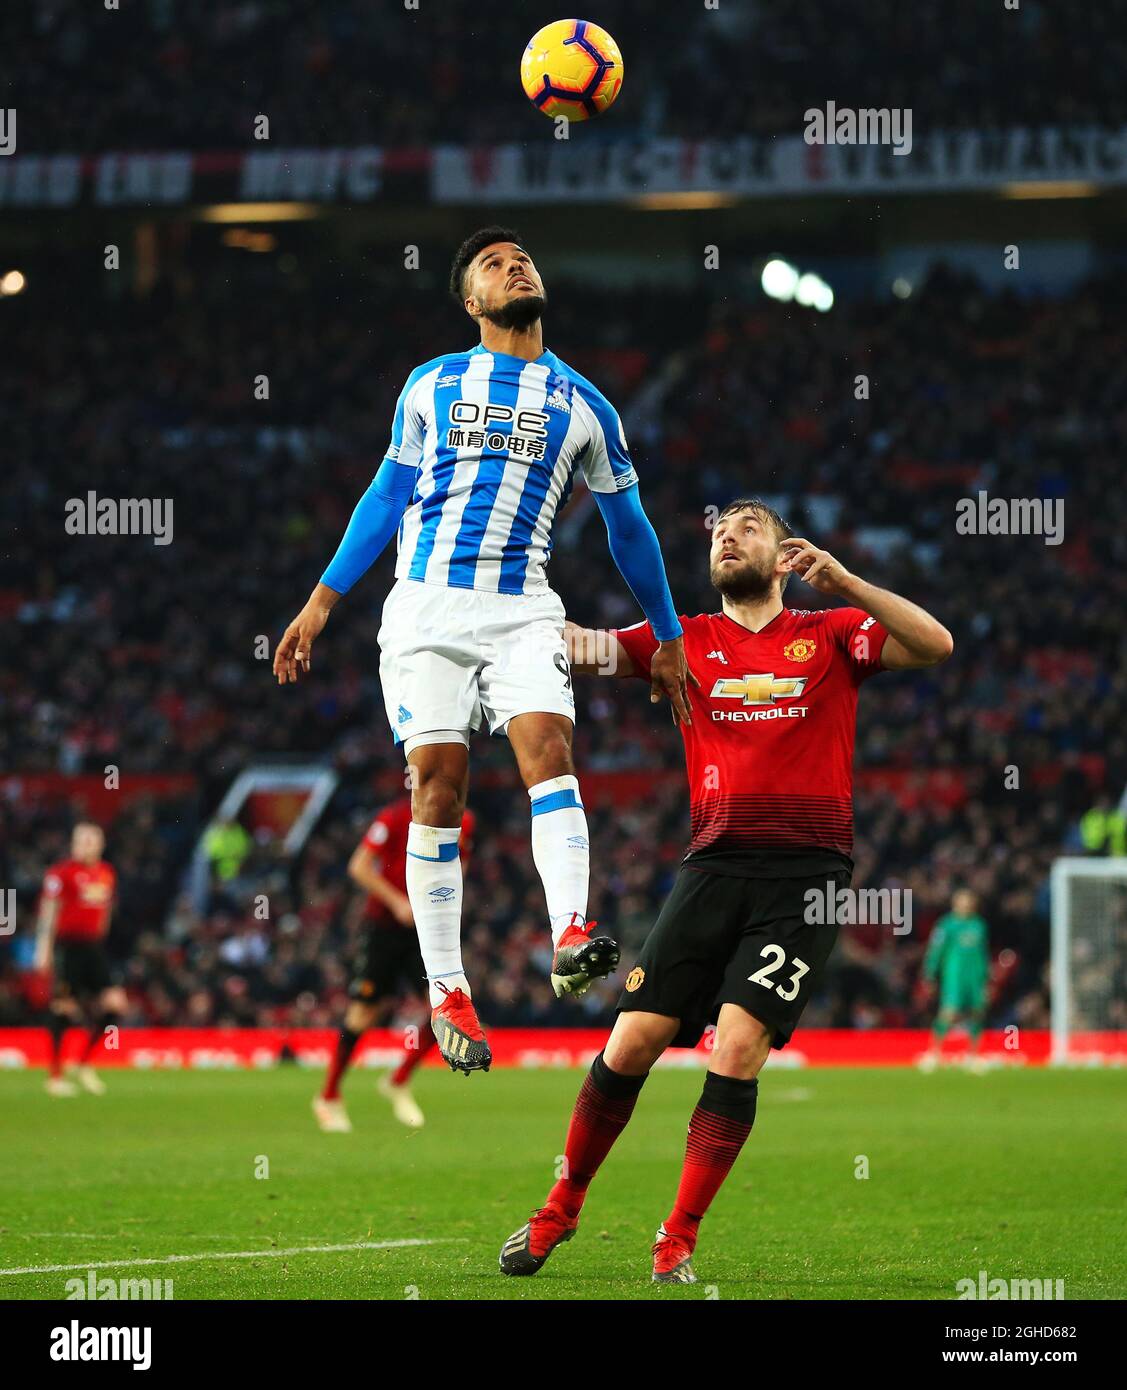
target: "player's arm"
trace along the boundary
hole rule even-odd
[[[323,629],[334,606],[378,558],[397,529],[413,490],[417,470],[385,458],[372,482],[357,505],[335,555],[301,611],[286,630],[276,650],[273,669],[279,684],[296,682],[299,670],[309,673],[312,644]]]
[[[790,569],[819,591],[838,595],[875,618],[888,633],[879,656],[881,666],[889,670],[919,668],[937,664],[949,658],[953,650],[953,637],[946,628],[922,608],[909,600],[865,581],[850,572],[830,554],[801,538],[791,537],[781,543],[780,550],[790,562]]]
[[[335,554],[300,613],[287,628],[276,650],[273,669],[279,684],[297,682],[299,671],[309,673],[312,642],[320,635],[334,606],[372,566],[397,530],[412,494],[422,450],[424,424],[414,408],[412,394],[421,372],[412,374],[400,395],[393,421],[391,443],[377,473],[358,503]]]
[[[377,867],[377,857],[363,841],[353,853],[348,864],[348,876],[368,894],[383,903],[397,920],[404,925],[413,925],[414,920],[409,898],[388,881]]]
[[[593,492],[607,530],[610,552],[617,567],[644,612],[659,643],[650,667],[652,697],[655,701],[663,697],[669,699],[676,720],[692,723],[686,685],[690,679],[697,683],[686,665],[682,630],[673,603],[657,536],[641,505],[638,489],[636,485],[617,492]]]
[[[637,669],[632,659],[614,632],[600,629],[586,629],[568,620],[565,624],[564,632],[569,663],[574,673],[582,675],[612,675],[620,677],[629,677],[637,674]]]
[[[102,931],[103,940],[109,935],[118,904],[118,896],[116,871],[112,871],[111,888],[111,895],[106,908],[105,920]]]
[[[682,631],[670,591],[658,538],[641,505],[636,471],[627,449],[624,432],[618,414],[602,394],[587,383],[573,397],[585,411],[591,435],[583,455],[583,473],[606,526],[611,555],[619,571],[641,607],[659,644],[650,665],[651,697],[654,701],[669,698],[675,719],[692,723],[686,685],[693,678],[686,663]]]
[[[59,898],[52,896],[44,896],[40,902],[37,921],[34,967],[37,971],[51,970],[53,962],[53,948],[60,907]]]
[[[977,945],[977,951],[981,976],[984,981],[989,981],[991,967],[991,958],[989,944],[988,929],[984,921]]]
[[[929,939],[922,966],[922,973],[924,980],[930,983],[934,981],[939,971],[945,947],[945,928],[941,922],[936,924]]]

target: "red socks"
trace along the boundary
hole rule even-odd
[[[49,1069],[50,1076],[54,1079],[60,1078],[62,1074],[62,1046],[68,1023],[66,1017],[52,1010],[48,1014],[46,1026],[50,1037],[51,1049]]]
[[[665,1229],[694,1245],[699,1225],[744,1145],[755,1120],[758,1082],[710,1074],[706,1076],[702,1095],[690,1121],[685,1159],[674,1209],[664,1223]],[[646,1077],[621,1076],[606,1066],[601,1053],[595,1060],[577,1099],[566,1141],[564,1174],[554,1185],[547,1200],[558,1205],[572,1219],[579,1215],[592,1179],[629,1120]]]
[[[647,1075],[627,1076],[612,1071],[605,1063],[601,1053],[595,1060],[578,1096],[566,1139],[564,1175],[553,1186],[547,1201],[558,1204],[570,1218],[577,1217],[582,1207],[589,1184],[630,1118]]]
[[[427,1054],[437,1043],[428,1019],[420,1029],[417,1046],[413,1048],[405,1048],[403,1057],[391,1079],[392,1084],[398,1086],[406,1084],[415,1069]]]
[[[343,1076],[350,1063],[352,1055],[361,1036],[346,1027],[341,1028],[333,1060],[329,1068],[321,1095],[323,1100],[336,1100],[340,1098],[340,1087]],[[415,1069],[430,1050],[437,1044],[428,1019],[420,1029],[417,1048],[405,1048],[403,1057],[391,1078],[392,1084],[401,1085],[406,1083]]]
[[[322,1093],[322,1099],[329,1101],[340,1099],[340,1082],[349,1064],[352,1054],[361,1035],[345,1027],[341,1027],[336,1050],[328,1072]]]
[[[716,1075],[710,1072],[706,1078],[701,1098],[690,1120],[684,1164],[674,1208],[664,1223],[665,1230],[686,1240],[691,1247],[695,1245],[699,1225],[739,1154],[753,1126],[757,1099],[757,1080],[744,1080]]]

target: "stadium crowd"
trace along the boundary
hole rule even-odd
[[[9,423],[6,487],[21,509],[0,560],[0,605],[8,657],[0,673],[0,764],[12,773],[192,773],[193,795],[133,799],[108,828],[122,892],[111,943],[130,992],[132,1023],[335,1023],[344,999],[358,912],[344,867],[373,810],[403,788],[376,681],[379,605],[392,571],[387,555],[330,621],[309,683],[279,691],[255,642],[276,639],[322,569],[383,449],[394,400],[408,371],[442,342],[471,343],[466,324],[420,311],[417,288],[320,295],[302,283],[234,283],[201,273],[115,303],[112,337],[99,305],[58,286],[3,306],[10,366],[0,379],[0,409]],[[1124,504],[1117,442],[1127,428],[1123,282],[1090,282],[1063,301],[988,296],[976,282],[939,268],[908,301],[839,303],[828,316],[755,298],[711,300],[696,292],[603,294],[596,323],[565,285],[554,286],[547,341],[619,403],[679,606],[689,613],[715,608],[705,569],[710,509],[753,490],[777,500],[795,527],[866,576],[920,600],[956,634],[955,657],[937,672],[882,676],[866,684],[859,706],[856,885],[912,888],[913,933],[847,928],[825,987],[805,1022],[865,1027],[925,1020],[918,969],[928,930],[960,883],[978,891],[995,953],[1008,951],[992,1019],[1046,1024],[1047,868],[1064,845],[1082,849],[1081,816],[1127,784],[1127,652],[1116,632],[1127,605]],[[618,929],[629,954],[655,916],[688,837],[679,737],[640,683],[581,682],[576,754],[580,773],[644,771],[653,779],[644,802],[591,803],[594,916]],[[501,741],[479,738],[473,753],[479,830],[466,891],[467,960],[483,1018],[496,1024],[606,1020],[614,987],[559,1005],[548,988],[548,934],[528,847],[528,806]],[[262,836],[199,912],[182,892],[182,876],[199,831],[236,773],[253,760],[285,753],[332,759],[341,788],[296,865]],[[45,865],[63,855],[70,808],[28,801],[10,779],[0,800],[1,881],[16,888],[23,932],[0,943],[0,1023],[33,1019],[18,971]],[[598,515],[581,492],[561,521],[551,577],[578,622],[612,627],[640,616],[611,563]],[[65,534],[64,503],[87,494],[173,498],[174,540]],[[958,534],[954,504],[983,488],[996,496],[1064,499],[1064,538]],[[662,397],[637,394],[648,365],[677,355],[681,367]],[[824,600],[794,580],[787,602],[813,608]],[[255,299],[255,315],[226,313],[232,292]],[[863,779],[871,771],[897,774],[900,792]],[[948,773],[955,792],[939,796],[926,774]],[[269,375],[269,401],[253,398],[257,373]],[[269,921],[250,910],[261,892],[270,898]]]
[[[203,5],[171,0],[111,8],[69,0],[37,0],[5,9],[0,25],[4,51],[21,57],[11,76],[9,103],[19,112],[19,148],[28,153],[171,149],[241,149],[251,145],[256,117],[269,116],[272,141],[285,146],[377,145],[392,149],[448,142],[550,140],[552,123],[531,120],[518,79],[519,58],[534,29],[558,15],[494,0],[410,7],[397,0],[221,0]],[[916,132],[1127,120],[1127,99],[1117,75],[1127,66],[1127,0],[1111,0],[1083,11],[1033,0],[1020,4],[906,6],[896,0],[824,0],[815,7],[795,0],[728,0],[718,6],[601,0],[597,17],[623,48],[626,81],[615,117],[594,136],[725,138],[749,134],[801,133],[805,109],[824,105],[911,108]],[[995,80],[999,62],[1008,74],[1004,91]]]

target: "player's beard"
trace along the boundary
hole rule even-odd
[[[541,318],[546,305],[546,296],[534,294],[516,296],[497,308],[482,305],[482,315],[499,328],[505,329],[526,330]]]
[[[760,566],[751,559],[733,566],[721,562],[711,569],[710,578],[713,587],[724,597],[734,601],[742,601],[765,598],[770,594],[775,576],[775,561],[773,557]]]

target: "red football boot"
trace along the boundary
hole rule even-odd
[[[453,1071],[468,1074],[476,1070],[488,1071],[492,1061],[492,1055],[471,999],[461,988],[451,991],[439,982],[439,988],[446,996],[441,1004],[431,1012],[431,1025],[440,1053]]]
[[[499,1256],[500,1270],[509,1275],[533,1275],[540,1269],[557,1246],[571,1239],[578,1227],[578,1218],[569,1218],[557,1204],[549,1202],[545,1207],[534,1211],[528,1222],[505,1241]]]
[[[693,1283],[698,1282],[691,1266],[692,1246],[682,1238],[668,1233],[663,1224],[658,1230],[652,1250],[653,1256],[653,1268],[652,1281],[658,1283]]]
[[[576,920],[566,928],[556,947],[552,966],[551,981],[556,996],[561,998],[565,994],[582,995],[594,981],[610,975],[617,967],[620,957],[619,945],[607,935],[592,936],[592,930],[597,926],[597,922],[580,923]]]

